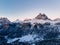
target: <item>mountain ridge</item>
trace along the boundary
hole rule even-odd
[[[7,18],[2,18],[2,19],[0,19],[0,22],[3,22],[3,23],[0,23],[0,45],[46,45],[47,44],[51,45],[52,44],[53,45],[54,44],[55,45],[57,42],[58,41],[58,43],[60,43],[60,40],[59,39],[60,39],[60,21],[49,20],[49,18],[44,14],[44,17],[43,14],[38,15],[36,18],[30,20],[21,21],[18,19],[18,20],[11,22]],[[51,40],[51,42],[49,40]],[[53,39],[55,39],[53,40]],[[47,40],[45,41],[45,40]],[[46,42],[47,41],[47,43]],[[36,18],[37,18],[37,19]],[[57,40],[58,39],[58,40]],[[42,42],[42,43],[41,43]],[[51,43],[52,42],[52,43]]]
[[[14,21],[12,21],[13,22],[17,22],[15,23],[22,22],[34,20],[40,20],[38,21],[43,20],[55,21],[60,21],[60,18],[55,18],[57,19],[52,20],[45,15],[46,14],[39,13],[35,18],[31,19],[25,19],[22,21],[18,19],[17,19]],[[4,19],[6,23],[7,23],[11,22],[10,20],[7,19],[9,18],[2,17],[1,19],[0,17],[0,23],[1,21],[3,24]]]

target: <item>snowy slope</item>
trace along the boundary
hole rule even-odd
[[[11,43],[17,40],[19,40],[19,42],[34,42],[40,40],[38,37],[37,39],[37,35],[32,35],[28,34],[30,35],[26,35],[19,38],[9,39],[8,39],[7,43]],[[43,39],[41,39],[41,40],[42,40]]]

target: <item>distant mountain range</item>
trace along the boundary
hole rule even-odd
[[[32,19],[25,19],[24,21],[20,21],[18,18],[17,20],[12,22],[10,21],[6,18],[0,18],[0,45],[57,45],[55,44],[60,45],[60,19],[58,18],[54,20],[49,19],[45,14],[38,13],[40,14],[38,15],[34,18]]]
[[[18,23],[24,22],[28,22],[35,21],[36,23],[36,20],[40,20],[39,21],[43,20],[47,21],[48,19],[48,23],[50,21],[60,21],[60,18],[55,18],[57,19],[52,20],[49,18],[44,14],[39,13],[35,18],[31,19],[26,19],[23,21],[22,21],[18,19],[15,21],[12,22],[15,23],[13,22],[17,23],[20,22]],[[0,23],[10,23],[11,21],[6,18],[0,18]]]

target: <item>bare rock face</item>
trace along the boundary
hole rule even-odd
[[[6,18],[0,18],[0,23],[6,24],[11,22]]]
[[[4,29],[8,29],[10,22],[7,18],[0,18],[0,26],[2,26],[1,29],[3,26]]]
[[[38,14],[36,18],[35,16],[35,19],[41,19],[45,20],[49,18],[44,14],[39,13],[39,16]]]

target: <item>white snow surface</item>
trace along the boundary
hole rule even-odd
[[[48,22],[52,22],[49,20],[45,20],[39,19],[41,20],[37,19],[33,19],[28,21],[24,21],[25,23],[30,22],[32,23],[30,24],[39,23],[43,23],[41,24]]]
[[[33,42],[39,40],[39,38],[37,38],[37,35],[32,35],[28,34],[30,35],[26,35],[19,38],[9,39],[8,39],[7,43],[11,43],[17,40],[19,40],[19,42]]]
[[[19,23],[17,22],[24,23],[29,23],[29,22],[34,25],[35,23],[39,23],[43,24],[47,22],[48,22],[54,25],[55,23],[60,22],[60,20],[54,20],[56,21],[52,20],[47,20],[49,19],[45,20],[41,19],[35,19],[34,17],[34,19],[26,21],[17,20],[12,22],[15,23]]]
[[[7,43],[11,43],[19,39],[20,38],[16,38],[12,39],[8,39]]]
[[[21,37],[19,41],[22,42],[30,41],[34,41],[34,38],[36,38],[36,35],[29,35],[31,34],[24,36],[22,38]]]
[[[15,23],[22,23],[24,22],[18,19],[12,22]]]
[[[60,22],[60,20],[55,20],[57,21],[51,20],[47,20],[37,19],[33,19],[28,21],[22,21],[25,23],[29,23],[30,22],[34,27],[35,23],[36,23],[40,24],[38,23],[42,24],[47,23],[47,22],[51,24],[52,25],[56,25],[54,24]]]
[[[23,22],[26,23],[30,22],[31,24],[38,23],[45,24],[43,23],[49,22],[53,24],[59,22],[60,22],[60,21],[56,21],[50,20],[45,20],[39,19],[41,20],[37,19],[31,19],[33,20],[25,21]]]

